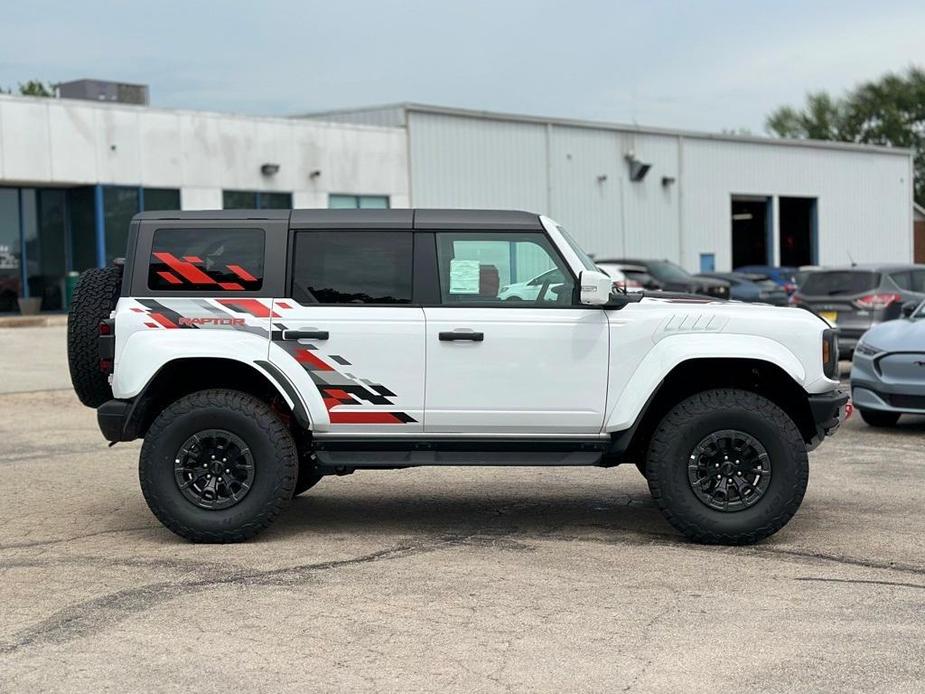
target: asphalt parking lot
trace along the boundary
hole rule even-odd
[[[686,543],[660,518],[636,469],[421,469],[362,473],[325,480],[294,503],[267,533],[244,545],[197,547],[162,529],[149,512],[137,487],[137,442],[108,449],[95,427],[95,416],[70,393],[64,357],[64,327],[0,329],[0,691],[282,691],[293,690],[508,691],[809,691],[922,692],[925,680],[925,418],[904,418],[895,431],[872,430],[856,417],[811,457],[810,488],[801,510],[787,528],[760,545],[744,548],[703,547]]]

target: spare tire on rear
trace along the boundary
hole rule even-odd
[[[110,317],[120,296],[122,273],[122,268],[117,265],[100,269],[90,269],[82,273],[76,285],[68,317],[68,363],[73,387],[80,401],[86,406],[95,408],[113,398],[107,375],[99,370],[99,322]]]

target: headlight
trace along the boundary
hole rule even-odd
[[[825,329],[822,335],[822,353],[823,371],[825,376],[832,379],[837,379],[838,375],[838,362],[839,356],[837,342],[837,331],[833,329]]]
[[[873,356],[882,352],[883,350],[866,342],[862,341],[856,345],[855,351],[866,356]]]

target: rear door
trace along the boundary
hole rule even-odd
[[[435,241],[439,292],[436,306],[426,306],[426,432],[437,433],[537,435],[594,435],[601,431],[605,413],[609,347],[608,321],[603,309],[575,305],[575,277],[543,232],[498,232],[458,230],[418,235]]]
[[[423,429],[424,375],[424,311],[413,304],[412,285],[413,234],[409,229],[312,229],[292,231],[290,290],[287,296],[274,300],[273,335],[270,359],[290,376],[296,370],[302,378],[292,380],[315,393],[305,393],[307,402],[323,403],[321,415],[311,407],[314,431],[338,434],[365,433],[420,433]]]

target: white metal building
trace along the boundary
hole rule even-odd
[[[281,119],[174,110],[119,103],[0,95],[0,312],[15,310],[18,297],[41,297],[44,309],[62,308],[66,273],[105,263],[123,253],[128,221],[139,210],[292,207],[468,207],[519,208],[548,214],[567,226],[584,247],[598,256],[657,257],[679,260],[689,269],[728,269],[745,264],[826,264],[858,261],[911,261],[913,254],[912,153],[886,148],[715,135],[460,110],[408,104]]]
[[[721,271],[748,264],[798,265],[847,263],[851,260],[911,261],[913,254],[913,179],[911,151],[891,148],[697,133],[572,120],[542,118],[408,104],[310,114],[319,120],[405,127],[408,133],[411,202],[416,207],[500,207],[543,211],[570,228],[581,243],[596,256],[661,257],[678,260],[691,271],[712,266]],[[641,178],[640,166],[651,165]]]

